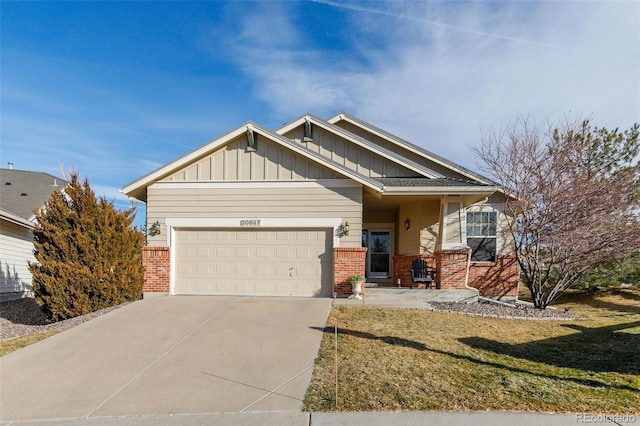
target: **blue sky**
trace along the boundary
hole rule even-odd
[[[0,166],[13,162],[16,169],[48,172],[57,176],[70,167],[89,179],[94,190],[125,209],[130,204],[118,191],[121,187],[250,119],[273,129],[306,112],[325,118],[343,110],[467,167],[479,169],[471,147],[479,145],[483,131],[502,128],[523,115],[540,122],[571,117],[590,117],[597,126],[628,128],[640,119],[640,2],[580,1],[526,2],[320,1],[82,2],[0,2]],[[137,223],[144,222],[144,210],[140,208]]]

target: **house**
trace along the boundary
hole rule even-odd
[[[32,295],[32,278],[27,263],[35,261],[33,253],[33,237],[32,232],[35,222],[34,210],[42,207],[53,191],[62,190],[67,182],[47,173],[14,170],[10,162],[8,169],[0,168],[0,301],[7,301]]]
[[[351,275],[365,275],[369,284],[410,287],[411,261],[422,256],[437,272],[433,291],[476,288],[482,296],[510,300],[516,299],[519,270],[508,238],[501,231],[505,197],[491,180],[343,112],[325,120],[307,113],[274,131],[250,121],[125,186],[121,192],[147,205],[148,245],[142,254],[146,269],[144,295],[175,294],[327,296],[352,294],[346,279]]]

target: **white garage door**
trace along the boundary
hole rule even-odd
[[[316,229],[273,229],[247,230],[225,229],[176,229],[176,265],[175,294],[252,295],[330,296],[332,276],[332,236],[328,230]]]

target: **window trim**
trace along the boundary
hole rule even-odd
[[[493,264],[497,262],[498,254],[498,248],[497,227],[499,214],[497,210],[493,209],[482,209],[480,210],[467,210],[465,217],[465,239],[467,246],[472,247],[468,244],[470,239],[493,239],[495,242],[495,248],[492,260],[475,260],[471,257],[471,262]],[[487,226],[487,235],[469,235],[469,214],[475,215],[483,213],[489,213],[489,220],[486,224],[480,221],[479,226]],[[491,234],[491,223],[494,222],[493,236]],[[495,218],[492,222],[491,215],[495,215]],[[471,256],[473,257],[473,250],[472,248]]]

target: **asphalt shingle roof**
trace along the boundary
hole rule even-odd
[[[8,169],[0,169],[0,207],[5,210],[9,211],[27,220],[32,217],[34,208],[42,207],[53,191],[63,189],[67,182],[61,178],[42,172],[36,172]]]
[[[433,179],[420,177],[387,177],[385,178],[376,178],[374,179],[380,182],[387,187],[459,187],[463,186],[476,187],[486,187],[490,185],[472,181],[449,178],[437,178]]]

